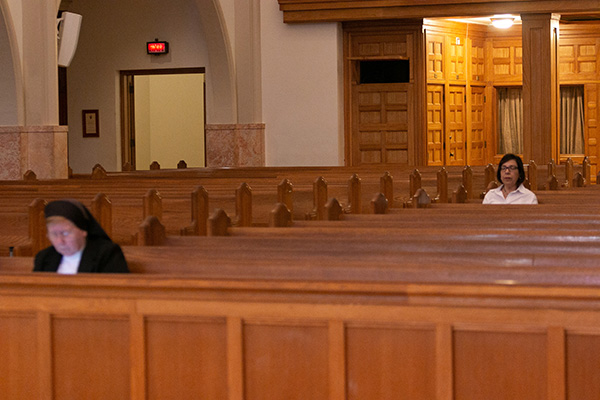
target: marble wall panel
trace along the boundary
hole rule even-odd
[[[205,132],[206,136],[206,163],[207,167],[218,167],[265,166],[265,124],[212,124],[206,126]]]
[[[63,126],[1,126],[0,131],[0,179],[13,180],[18,180],[22,178],[26,171],[30,170],[34,172],[38,179],[64,179],[68,177],[67,127]]]

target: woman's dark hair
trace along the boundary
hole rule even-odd
[[[519,173],[519,177],[516,183],[517,187],[522,184],[525,180],[525,173],[523,163],[520,157],[516,155],[511,153],[506,153],[502,158],[499,163],[497,171],[497,177],[498,183],[502,183],[501,176],[501,168],[503,164],[511,160],[515,160],[516,161]]]

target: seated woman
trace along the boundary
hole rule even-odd
[[[523,183],[525,179],[525,174],[522,160],[519,156],[508,153],[500,160],[497,172],[497,180],[503,184],[499,187],[488,191],[483,200],[483,204],[538,204],[536,195],[531,191],[524,187]]]
[[[90,273],[125,273],[129,272],[128,266],[120,246],[111,240],[86,207],[76,200],[65,199],[49,202],[45,208],[47,234],[52,246],[42,250],[35,256],[34,265],[34,271],[47,272],[55,272],[63,274]]]

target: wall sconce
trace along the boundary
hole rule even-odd
[[[491,18],[492,25],[497,28],[502,29],[507,29],[511,27],[514,23],[515,18],[509,15],[504,16],[504,15],[500,16],[495,16]]]

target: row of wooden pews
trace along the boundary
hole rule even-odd
[[[32,254],[48,243],[42,234],[36,239],[35,232],[40,233],[40,219],[32,216],[38,211],[31,207],[36,199],[51,200],[67,196],[80,199],[95,210],[107,209],[97,207],[98,195],[111,207],[106,216],[99,216],[105,228],[119,244],[128,245],[136,243],[140,224],[150,215],[155,215],[162,221],[168,234],[203,234],[207,231],[206,224],[208,210],[222,209],[230,215],[236,213],[232,223],[240,226],[271,224],[271,212],[275,204],[283,202],[292,214],[292,219],[324,219],[326,203],[334,197],[340,204],[340,212],[364,213],[379,212],[399,207],[414,206],[429,202],[456,202],[477,201],[496,176],[492,165],[484,169],[458,168],[451,169],[425,168],[409,171],[400,171],[406,178],[395,179],[388,171],[377,177],[378,170],[365,168],[360,177],[356,174],[350,175],[347,168],[291,168],[257,169],[256,176],[252,178],[252,169],[242,169],[238,178],[231,170],[203,171],[153,171],[149,174],[126,173],[110,177],[99,165],[94,170],[91,177],[54,182],[22,182],[0,185],[1,196],[0,205],[0,233],[0,255],[10,254],[11,250],[18,255]],[[586,178],[574,179],[572,165],[570,178],[567,163],[564,182],[583,182]],[[540,172],[530,170],[535,166],[532,162],[529,167],[534,185]],[[555,178],[557,166],[551,164],[547,168]],[[379,193],[384,194],[386,202],[373,196]],[[412,200],[418,188],[421,199]],[[436,196],[423,196],[423,191],[428,191]],[[315,180],[314,173],[322,174]],[[242,178],[250,182],[239,183]],[[88,203],[85,198],[95,199]],[[287,172],[288,178],[281,178]]]
[[[295,219],[317,218],[316,212],[322,213],[321,199],[334,196],[348,203],[348,179],[351,175],[344,169],[331,168],[329,173],[324,169],[314,168],[298,172],[291,168],[289,178],[280,178],[284,172],[260,169],[254,179],[246,175],[250,173],[242,170],[239,178],[229,170],[225,176],[221,170],[210,176],[205,170],[174,177],[173,172],[163,171],[159,174],[144,174],[109,177],[84,179],[80,178],[63,181],[56,181],[4,183],[0,187],[0,219],[5,218],[0,233],[3,254],[7,254],[9,246],[16,249],[27,248],[23,245],[34,238],[27,238],[28,232],[41,232],[38,227],[26,225],[25,221],[38,222],[38,218],[30,218],[29,214],[38,212],[30,206],[39,198],[49,201],[67,196],[79,199],[95,210],[96,196],[105,197],[111,205],[110,215],[103,225],[119,244],[135,244],[138,228],[148,215],[156,215],[165,225],[170,234],[205,232],[205,228],[189,227],[191,222],[195,220],[200,201],[203,210],[220,208],[236,216],[233,223],[267,225],[272,207],[278,202],[284,201],[293,213]],[[395,184],[392,175],[387,173],[380,177],[366,169],[359,179],[355,173],[354,180],[360,180],[361,189],[357,192],[355,184],[354,196],[358,195],[354,212],[365,212],[371,195],[383,190],[392,201],[396,193],[403,193],[404,179],[396,179]],[[198,191],[204,188],[204,200],[198,198]],[[367,205],[356,210],[356,204],[362,202]],[[17,253],[28,254],[26,249]],[[239,182],[244,178],[249,182]]]
[[[343,170],[338,181],[325,171],[304,181],[291,175],[290,182],[305,182],[309,200],[300,216],[290,213],[282,197],[266,206],[275,223],[240,224],[241,215],[222,208],[206,217],[208,236],[185,235],[169,226],[164,190],[160,187],[162,216],[148,215],[138,237],[147,237],[146,246],[122,245],[133,274],[111,276],[31,274],[32,257],[0,257],[0,371],[7,378],[0,383],[0,398],[68,398],[74,393],[83,398],[329,399],[333,400],[399,398],[422,399],[596,399],[600,388],[600,279],[598,265],[599,185],[564,185],[577,177],[556,179],[556,173],[538,180],[537,188],[557,179],[557,190],[538,190],[539,206],[484,206],[467,194],[465,204],[437,201],[438,169],[420,169],[421,186],[412,169],[401,184],[393,171],[394,194],[403,185],[406,198],[384,196],[389,180],[379,171],[373,172],[371,187],[356,196],[356,180]],[[458,168],[448,191],[466,191],[463,170]],[[258,201],[254,191],[261,185],[247,176],[253,212]],[[485,170],[476,171],[478,192],[485,189]],[[247,200],[249,191],[241,190],[232,202]],[[362,213],[348,212],[360,197]],[[280,185],[284,177],[273,173],[270,184]],[[189,207],[183,227],[189,228]],[[325,196],[325,213],[318,217]],[[210,200],[213,192],[203,183]],[[363,184],[368,173],[359,173]]]

